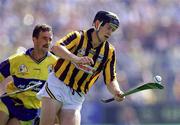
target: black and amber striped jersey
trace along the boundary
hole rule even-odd
[[[9,57],[8,59],[0,63],[0,82],[4,80],[6,77],[11,76],[12,76],[13,80],[8,84],[6,89],[6,93],[9,93],[17,90],[18,89],[24,89],[35,84],[39,83],[39,82],[43,83],[43,84],[31,90],[21,93],[14,95],[12,95],[12,98],[16,98],[22,101],[25,107],[27,108],[31,108],[35,109],[40,108],[40,102],[36,97],[36,93],[40,90],[47,79],[49,72],[51,72],[53,70],[53,66],[56,62],[57,61],[57,57],[48,52],[46,56],[40,61],[38,62],[33,59],[30,54],[33,48],[29,49],[26,52],[18,53]]]
[[[99,47],[93,48],[92,43],[92,35],[91,35],[94,29],[88,29],[90,30],[79,31],[75,31],[68,34],[64,37],[58,41],[57,40],[56,45],[60,45],[64,46],[70,51],[76,55],[79,56],[87,56],[92,58],[94,62],[94,64],[92,65],[88,65],[76,64],[67,60],[62,59],[64,58],[59,58],[57,62],[54,67],[55,75],[62,81],[67,85],[72,88],[78,92],[80,92],[87,93],[88,91],[92,86],[98,78],[100,75],[101,71],[103,71],[104,80],[106,84],[108,84],[115,79],[116,79],[116,71],[115,64],[116,66],[115,50],[113,46],[107,41],[106,41],[102,43],[98,46]]]

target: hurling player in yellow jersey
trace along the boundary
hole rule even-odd
[[[115,49],[107,40],[111,35],[119,26],[119,21],[117,15],[111,12],[103,11],[99,11],[96,15],[93,22],[94,27],[87,30],[77,31],[72,32],[68,34],[63,38],[58,41],[52,48],[54,54],[60,57],[54,67],[54,72],[50,73],[48,78],[47,83],[37,94],[38,98],[42,99],[42,109],[40,121],[40,125],[52,125],[56,115],[58,112],[58,115],[61,125],[80,125],[81,117],[80,112],[82,105],[84,101],[85,95],[98,78],[100,75],[101,71],[103,72],[104,80],[107,87],[117,101],[121,101],[125,98],[122,96],[122,92],[117,81],[116,74],[116,64]]]
[[[37,84],[42,83],[42,84],[36,87],[31,90],[5,97],[1,98],[0,101],[0,125],[32,125],[33,120],[36,118],[38,112],[37,112],[41,105],[39,100],[37,99],[36,94],[42,87],[45,82],[47,79],[49,72],[51,72],[53,68],[53,64],[56,62],[57,58],[48,51],[51,43],[53,34],[52,32],[52,28],[46,24],[39,24],[41,25],[36,25],[33,31],[32,38],[35,47],[27,49],[25,52],[21,52],[13,55],[4,61],[0,63],[0,82],[1,82],[6,78],[9,76],[12,76],[13,80],[7,85],[6,89],[6,93],[10,93],[20,89],[24,89],[35,84]]]

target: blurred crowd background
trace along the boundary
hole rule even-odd
[[[100,98],[107,98],[111,97],[103,83],[103,79],[98,80],[96,84],[87,95],[87,98],[82,110],[82,125],[101,124],[124,125],[139,125],[161,123],[180,123],[180,51],[180,4],[179,0],[0,0],[0,61],[2,61],[15,52],[20,45],[26,48],[32,47],[32,31],[35,25],[41,23],[46,23],[52,26],[54,31],[54,42],[72,30],[87,29],[91,27],[95,15],[97,11],[102,10],[112,11],[118,15],[120,20],[120,27],[112,36],[109,40],[116,47],[117,63],[117,72],[118,78],[121,88],[125,91],[143,83],[153,81],[153,76],[158,75],[162,76],[165,89],[163,90],[149,90],[129,96],[121,103],[113,102],[109,104],[104,104],[100,102]]]

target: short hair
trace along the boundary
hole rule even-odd
[[[43,31],[41,32],[46,32],[47,31],[52,32],[52,27],[46,24],[40,24],[36,25],[33,31],[32,37],[34,37],[38,38],[40,32]]]

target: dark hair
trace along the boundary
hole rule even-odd
[[[119,20],[116,14],[112,13],[113,12],[103,11],[98,11],[96,15],[95,16],[93,23],[97,20],[98,20],[103,23],[100,25],[103,26],[107,23],[110,23],[113,27],[118,28],[119,26]]]
[[[41,32],[46,32],[47,31],[52,32],[52,27],[46,24],[40,24],[36,25],[33,31],[32,37],[34,37],[38,38],[40,32],[43,31]]]

